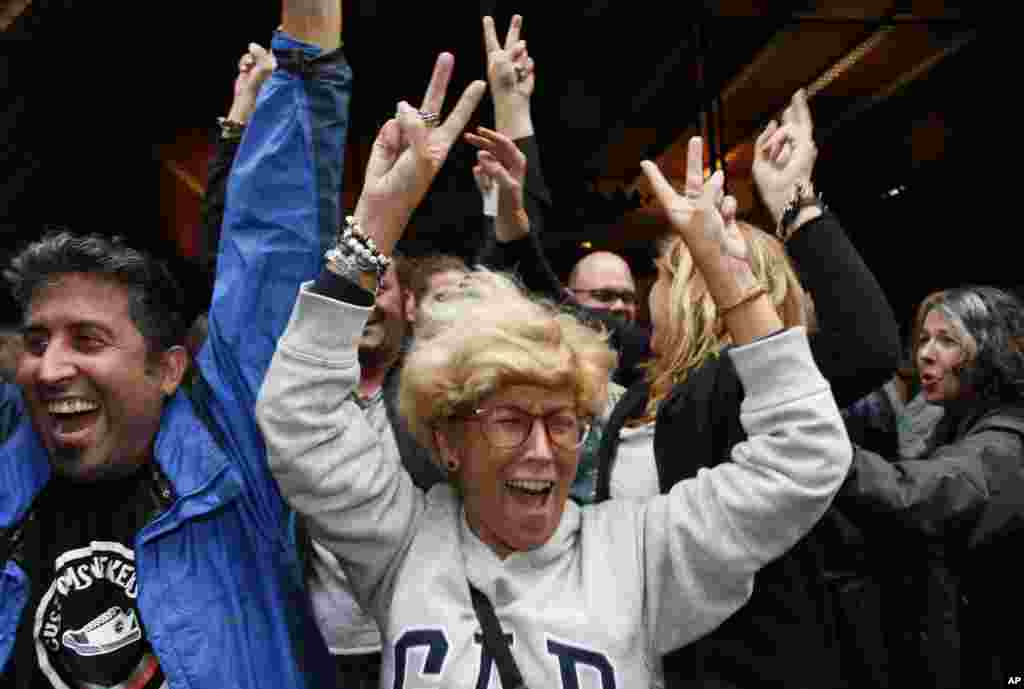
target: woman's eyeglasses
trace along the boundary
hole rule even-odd
[[[557,447],[564,450],[576,450],[584,443],[591,428],[589,421],[578,417],[574,410],[567,409],[557,410],[545,415],[535,415],[513,406],[497,406],[485,409],[476,409],[465,419],[480,422],[485,437],[492,446],[499,449],[515,449],[521,447],[532,434],[535,420],[540,420],[548,435],[550,442]]]

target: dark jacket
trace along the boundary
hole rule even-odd
[[[891,460],[857,444],[851,473],[835,504],[848,517],[856,539],[850,549],[858,546],[857,571],[863,589],[876,591],[886,654],[877,661],[884,686],[957,687],[1004,687],[1009,677],[1020,672],[1022,654],[1018,637],[1004,634],[998,620],[1022,619],[1024,603],[1017,570],[1008,564],[1024,547],[1024,403],[949,408],[937,431],[934,449],[923,459]]]
[[[217,126],[214,137],[214,154],[208,163],[206,187],[201,201],[200,254],[200,263],[205,272],[212,276],[215,271],[225,207],[227,186],[230,172],[240,144],[240,139],[224,139],[221,135],[221,129]]]
[[[665,658],[666,687],[803,687],[827,689],[844,686],[839,646],[830,591],[826,579],[818,525],[788,553],[759,571],[753,595],[747,605],[711,634]],[[803,227],[786,245],[801,274],[802,283],[815,299],[820,329],[810,336],[811,349],[841,408],[883,384],[899,364],[900,342],[894,315],[878,284],[832,215],[828,213]],[[666,493],[677,481],[695,476],[698,470],[729,460],[731,448],[746,437],[738,418],[743,390],[729,356],[716,355],[703,362],[661,402],[656,416],[654,448],[661,492]],[[603,440],[598,479],[598,499],[608,499],[612,466],[622,425],[629,419],[643,415],[648,393],[645,381],[633,387],[614,411]]]

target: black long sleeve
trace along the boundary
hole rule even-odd
[[[891,378],[901,362],[901,345],[898,328],[893,311],[878,282],[846,235],[835,216],[828,212],[807,223],[787,243],[788,252],[795,262],[803,285],[814,299],[819,328],[809,339],[816,363],[831,386],[838,405],[843,408],[880,387]]]
[[[493,223],[485,223],[483,243],[474,263],[496,270],[514,272],[521,278],[526,288],[532,292],[560,301],[563,297],[562,285],[547,259],[540,239],[546,220],[552,209],[551,195],[544,178],[540,163],[539,149],[535,137],[527,137],[514,141],[527,158],[527,169],[524,190],[524,206],[530,221],[530,232],[525,238],[508,242],[499,242],[494,234]]]
[[[226,191],[229,174],[240,144],[240,139],[227,140],[222,137],[218,127],[215,139],[215,152],[208,166],[206,189],[201,201],[200,219],[201,225],[201,260],[203,267],[212,273],[215,269],[226,198]]]

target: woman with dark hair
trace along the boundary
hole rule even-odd
[[[917,345],[927,312],[943,292],[935,291],[926,296],[916,307],[904,349],[904,359],[892,378],[881,387],[843,409],[844,420],[851,436],[859,444],[887,457],[898,459],[918,459],[925,456],[932,444],[930,439],[944,413],[942,407],[930,403],[921,387],[915,362]]]
[[[996,634],[993,619],[1020,619],[1024,611],[1019,587],[1006,568],[1006,555],[1024,545],[1021,510],[1024,505],[1024,311],[1018,298],[991,287],[967,287],[943,291],[929,297],[917,332],[915,361],[922,392],[929,403],[943,407],[944,415],[922,458],[892,460],[855,443],[854,465],[836,504],[863,532],[871,572],[881,584],[883,624],[890,656],[889,673],[894,687],[912,681],[913,686],[958,687],[1003,686],[1013,671],[1019,672],[1021,655],[1019,639]]]

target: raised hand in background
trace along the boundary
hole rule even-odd
[[[380,251],[389,255],[403,233],[413,212],[420,202],[447,158],[451,147],[464,129],[484,94],[486,82],[474,81],[467,86],[453,110],[441,124],[432,126],[439,119],[454,65],[454,57],[449,53],[440,53],[420,109],[415,109],[405,101],[398,102],[398,115],[383,125],[373,145],[367,166],[363,188],[356,207],[355,216],[364,232],[374,240]]]

